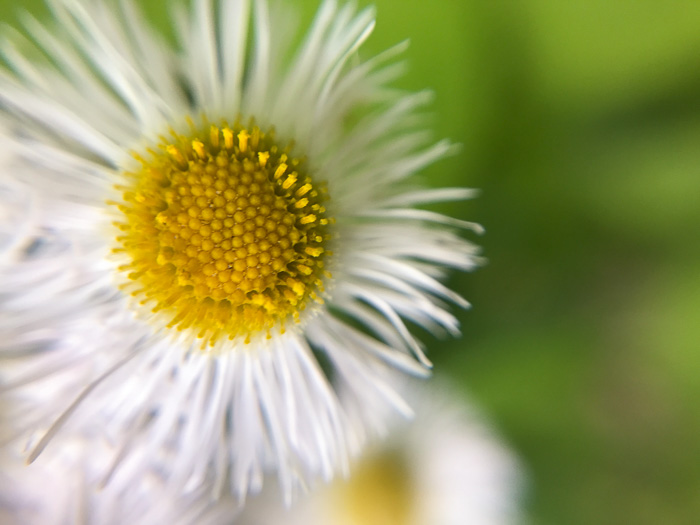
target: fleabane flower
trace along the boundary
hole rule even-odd
[[[186,495],[168,490],[163,474],[156,469],[150,470],[127,486],[101,485],[102,472],[110,460],[110,448],[106,443],[79,435],[61,436],[56,439],[60,447],[55,447],[29,466],[20,458],[7,451],[0,454],[0,522],[6,525],[151,525],[155,524],[184,525],[231,525],[241,508],[231,497],[213,502],[204,486]]]
[[[407,412],[411,410],[386,382],[395,369],[426,376],[431,365],[405,321],[437,334],[459,332],[455,318],[445,310],[445,302],[467,303],[440,282],[447,268],[470,269],[476,264],[476,249],[453,230],[478,227],[415,206],[438,201],[469,198],[469,189],[423,189],[411,179],[416,172],[451,151],[449,142],[429,143],[415,118],[430,96],[397,92],[388,86],[402,68],[392,61],[402,46],[363,62],[356,53],[375,25],[372,11],[323,2],[308,32],[296,46],[289,8],[264,2],[194,0],[192,7],[175,9],[177,46],[173,47],[150,28],[130,0],[113,7],[100,1],[52,0],[48,3],[58,24],[48,28],[26,16],[25,28],[39,51],[25,57],[28,41],[13,33],[2,47],[9,70],[0,73],[0,105],[7,128],[2,145],[13,152],[13,168],[3,170],[4,187],[27,201],[27,214],[3,213],[13,218],[3,250],[0,289],[4,389],[12,394],[13,441],[25,443],[29,462],[34,460],[59,432],[81,432],[97,426],[117,448],[106,481],[125,485],[151,467],[154,456],[170,458],[161,464],[171,485],[190,488],[210,482],[216,495],[232,492],[238,499],[260,488],[264,471],[277,471],[285,496],[319,475],[328,480],[362,447],[367,431],[382,424],[374,409],[386,403]]]
[[[526,478],[516,456],[504,443],[477,408],[459,393],[445,385],[412,384],[407,397],[415,407],[415,418],[411,421],[393,419],[387,438],[368,447],[365,454],[354,463],[349,479],[338,479],[302,498],[289,509],[283,506],[274,490],[267,487],[262,494],[250,500],[235,523],[239,525],[275,525],[281,523],[292,525],[512,525],[524,522],[521,506]]]

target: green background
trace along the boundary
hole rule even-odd
[[[475,1],[377,0],[378,26],[363,52],[366,57],[409,37],[409,72],[399,85],[413,90],[431,87],[437,96],[430,119],[436,138],[448,137],[463,145],[461,153],[430,168],[424,175],[429,184],[481,187],[480,199],[441,208],[451,214],[482,223],[488,232],[478,241],[490,262],[476,273],[455,276],[451,283],[475,305],[471,311],[459,312],[465,336],[453,341],[428,340],[438,376],[449,376],[489,412],[493,423],[520,457],[530,481],[524,503],[527,520],[536,524],[696,524],[700,518],[700,358],[698,353],[700,289],[700,2],[580,0]],[[146,11],[165,25],[165,1],[145,2]],[[14,23],[15,2],[0,0],[0,17]],[[39,1],[25,1],[23,6],[37,13],[45,13]],[[310,17],[317,2],[303,0],[303,12]]]

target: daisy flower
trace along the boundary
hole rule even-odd
[[[394,421],[388,439],[368,448],[367,453],[352,466],[350,479],[339,479],[301,499],[290,509],[281,505],[278,496],[267,486],[260,495],[250,500],[237,521],[236,525],[275,525],[281,523],[299,525],[512,525],[522,522],[520,503],[523,490],[523,475],[517,459],[490,427],[474,406],[459,399],[460,395],[442,385],[433,388],[412,384],[409,398],[415,406],[416,415],[413,421]]]
[[[374,409],[388,403],[406,414],[411,411],[386,380],[397,369],[424,377],[431,366],[406,322],[436,334],[458,334],[457,320],[446,310],[446,303],[468,304],[441,283],[447,268],[472,269],[477,262],[475,246],[459,237],[457,229],[478,227],[415,206],[471,197],[468,189],[424,189],[412,179],[415,172],[452,151],[449,142],[430,143],[417,118],[430,95],[399,93],[389,85],[402,69],[395,59],[403,45],[363,62],[357,52],[374,27],[374,12],[324,1],[307,33],[296,39],[290,6],[240,0],[195,0],[190,8],[178,4],[174,10],[175,46],[149,27],[132,1],[48,0],[55,23],[47,27],[27,15],[23,18],[27,37],[11,30],[1,47],[8,68],[0,72],[0,109],[5,130],[1,139],[12,167],[2,169],[3,238],[0,267],[2,389],[11,395],[12,430],[3,429],[5,441],[22,444],[32,463],[58,434],[97,428],[117,447],[104,479],[123,486],[149,470],[157,457],[170,486],[189,488],[210,482],[215,495],[230,493],[240,498],[260,489],[264,471],[276,471],[286,498],[317,476],[329,479],[359,451],[369,431],[382,424]]]
[[[0,456],[0,522],[6,525],[145,525],[159,524],[180,525],[230,525],[241,509],[232,498],[212,502],[207,492],[201,488],[185,496],[169,492],[164,477],[156,470],[151,470],[128,486],[117,489],[112,485],[100,486],[101,471],[109,460],[109,448],[103,443],[89,438],[72,435],[67,439],[62,435],[56,439],[61,443],[28,467],[21,458],[6,452]]]

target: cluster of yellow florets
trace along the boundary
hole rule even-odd
[[[289,149],[280,150],[270,134],[252,125],[250,131],[240,125],[216,127],[186,138],[173,133],[173,141],[164,141],[148,160],[138,156],[142,169],[128,175],[134,184],[121,188],[124,202],[117,205],[126,218],[116,224],[122,232],[116,239],[121,246],[113,251],[129,255],[129,262],[121,267],[131,281],[124,288],[134,287],[132,295],[145,297],[142,303],[150,305],[153,312],[162,312],[170,316],[169,326],[196,329],[198,336],[213,344],[221,336],[245,336],[283,324],[288,317],[296,317],[309,298],[320,300],[315,291],[321,289],[329,221],[322,201],[326,198],[325,190],[303,173],[301,159],[289,157]]]

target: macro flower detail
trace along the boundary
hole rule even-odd
[[[185,495],[167,490],[167,483],[162,474],[155,468],[126,487],[100,486],[101,472],[109,458],[109,447],[102,443],[91,440],[88,435],[58,436],[57,446],[39,460],[28,466],[18,457],[6,451],[0,453],[0,520],[3,525],[62,525],[71,524],[92,525],[151,525],[156,524],[189,525],[232,525],[241,507],[230,497],[213,502],[205,487],[198,488]]]
[[[13,31],[1,47],[7,68],[0,70],[0,134],[2,141],[0,184],[0,299],[1,406],[12,423],[0,432],[33,462],[62,435],[89,435],[113,445],[100,483],[119,491],[157,466],[170,490],[209,490],[215,498],[229,493],[239,500],[260,489],[266,473],[275,472],[286,500],[317,477],[328,479],[346,469],[372,432],[381,431],[386,407],[411,415],[411,408],[391,386],[396,370],[425,377],[432,367],[409,325],[439,336],[459,334],[457,319],[447,311],[446,302],[466,307],[466,301],[441,283],[449,268],[468,270],[478,265],[478,248],[461,237],[461,230],[480,227],[420,208],[423,204],[470,198],[473,192],[464,188],[424,189],[412,176],[453,149],[447,141],[431,144],[417,118],[431,96],[398,92],[390,86],[402,69],[394,59],[406,46],[400,45],[366,61],[357,54],[374,27],[374,12],[324,0],[307,34],[296,45],[288,4],[241,0],[199,0],[174,7],[176,46],[149,27],[133,1],[47,0],[57,23],[49,28],[26,15],[24,25],[29,39]]]
[[[148,161],[140,157],[141,170],[126,175],[133,180],[131,185],[123,187],[123,203],[116,206],[125,214],[125,221],[116,223],[122,233],[115,238],[121,246],[112,252],[126,254],[128,262],[119,267],[131,280],[122,287],[136,297],[145,296],[153,312],[163,311],[169,320],[167,327],[195,330],[205,346],[212,346],[224,335],[230,340],[240,335],[250,342],[250,335],[263,330],[270,336],[270,330],[279,325],[282,331],[287,318],[298,319],[309,298],[322,302],[316,290],[321,291],[329,221],[324,205],[325,190],[303,172],[301,160],[289,156],[289,148],[279,149],[270,136],[253,125],[251,131],[241,126],[212,126],[191,140],[175,135],[174,142],[163,145]]]
[[[414,421],[393,420],[386,439],[369,447],[353,465],[349,479],[339,479],[302,498],[289,509],[282,505],[278,494],[266,487],[263,493],[249,501],[236,523],[240,525],[275,525],[281,523],[292,525],[514,525],[523,521],[521,505],[528,479],[518,459],[494,431],[479,409],[463,398],[462,394],[444,384],[418,384],[407,382],[397,386],[411,401],[416,413]]]

